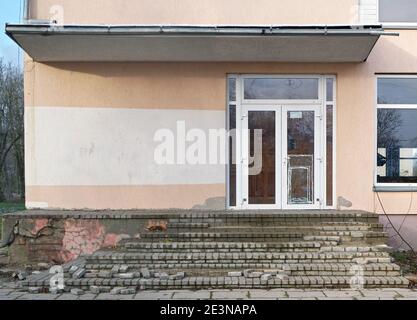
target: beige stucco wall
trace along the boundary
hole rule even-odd
[[[219,166],[214,169],[188,167],[155,169],[143,153],[150,147],[145,136],[158,126],[173,128],[172,119],[187,119],[189,126],[199,128],[225,128],[226,73],[337,74],[337,196],[352,201],[352,208],[380,212],[380,207],[373,191],[375,122],[375,73],[417,73],[417,31],[400,29],[401,37],[385,37],[380,40],[366,63],[358,64],[201,63],[65,63],[39,64],[27,59],[25,67],[26,144],[27,203],[31,206],[69,208],[190,208],[211,199],[225,197],[225,167]],[[321,24],[350,24],[358,22],[358,0],[262,0],[256,1],[240,0],[31,0],[31,19],[57,19],[66,24]],[[399,214],[408,212],[411,193],[381,193],[387,213]],[[417,213],[416,200],[410,213]],[[136,149],[130,148],[129,143],[137,145]]]
[[[402,30],[400,38],[387,37],[380,40],[366,63],[356,64],[203,63],[70,63],[38,64],[27,60],[25,68],[27,163],[27,201],[37,206],[76,208],[167,208],[178,207],[189,208],[203,203],[208,199],[225,197],[225,174],[224,165],[209,169],[205,167],[156,168],[149,165],[150,160],[139,153],[149,151],[150,146],[142,143],[147,132],[161,126],[174,125],[169,121],[186,119],[189,128],[225,128],[226,73],[337,74],[337,195],[352,202],[353,208],[379,212],[380,208],[373,192],[375,117],[375,73],[417,73],[417,45],[414,40],[416,31]],[[388,213],[399,214],[408,212],[410,193],[382,193],[381,197]],[[417,213],[417,201],[410,212]]]
[[[350,24],[358,22],[358,0],[275,0],[165,0],[35,0],[31,0],[31,11],[30,18],[39,19],[63,18],[64,24],[197,24],[328,24],[339,23]]]

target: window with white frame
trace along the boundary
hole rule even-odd
[[[382,23],[408,24],[413,24],[417,23],[417,0],[379,0],[378,4],[378,8],[379,22]]]
[[[415,76],[378,76],[377,119],[377,160],[376,181],[378,185],[389,184],[387,185],[398,184],[417,184],[417,75]]]

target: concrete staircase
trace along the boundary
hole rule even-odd
[[[195,213],[172,214],[160,224],[161,219],[156,215],[154,224],[136,238],[123,240],[115,250],[96,252],[64,266],[66,287],[101,292],[123,290],[169,289],[238,288],[348,288],[353,284],[369,287],[407,287],[409,282],[401,276],[401,269],[392,262],[385,243],[386,237],[376,215],[364,212],[278,212],[249,212]],[[41,274],[29,278],[21,284],[27,287],[49,288],[50,274]]]

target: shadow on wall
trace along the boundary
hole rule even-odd
[[[374,73],[417,73],[417,42],[415,41],[416,31],[414,30],[395,30],[392,32],[398,32],[401,36],[383,36],[376,44],[367,61],[369,68],[371,68]]]

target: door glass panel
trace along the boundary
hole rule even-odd
[[[276,141],[276,116],[275,111],[248,111],[249,159],[249,175],[248,180],[249,195],[248,204],[276,204],[276,183],[275,179],[276,165],[276,149],[275,145]]]
[[[313,204],[314,192],[314,159],[315,115],[314,111],[289,111],[287,115],[287,176],[288,204]]]

